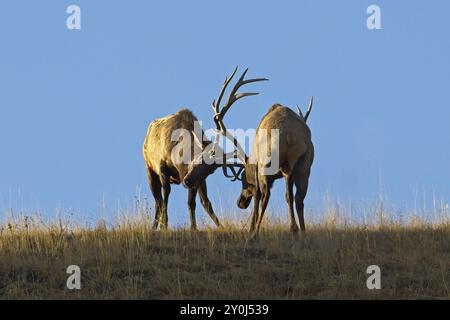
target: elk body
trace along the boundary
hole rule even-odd
[[[189,163],[192,159],[194,154],[194,145],[192,142],[195,138],[194,133],[195,123],[197,119],[189,109],[182,109],[176,113],[154,121],[150,123],[144,143],[143,148],[143,155],[146,165],[149,183],[155,202],[155,218],[153,229],[157,229],[160,223],[162,228],[166,229],[168,225],[168,215],[167,211],[169,196],[171,189],[171,184],[180,184],[183,180],[187,172]],[[207,194],[207,187],[205,179],[201,179],[196,186],[188,188],[188,206],[190,214],[191,228],[197,229],[195,213],[196,205],[196,195],[199,194],[202,206],[217,226],[221,225],[215,213]],[[172,151],[176,148],[188,151],[187,162],[180,161],[179,156],[184,156]],[[174,132],[179,131],[188,132],[188,136],[182,137],[181,141],[174,139]],[[210,141],[205,141],[201,143],[204,148],[211,143]],[[180,148],[180,144],[186,144],[186,148]]]
[[[271,189],[275,180],[284,177],[286,188],[286,200],[288,207],[292,232],[298,232],[294,209],[294,201],[301,230],[305,232],[304,211],[304,202],[307,192],[311,167],[314,159],[314,148],[311,138],[311,134],[304,117],[293,112],[290,108],[277,104],[271,107],[260,123],[257,129],[252,153],[245,163],[242,178],[242,192],[238,199],[238,206],[242,209],[247,208],[254,197],[254,207],[252,217],[251,231],[254,235],[258,233],[271,193]],[[262,141],[269,141],[271,148],[270,153],[278,157],[278,166],[276,173],[266,174],[267,168],[267,143]],[[273,144],[271,134],[278,131],[277,143]],[[294,185],[296,189],[295,197],[293,190]]]
[[[246,71],[239,80],[223,108],[219,110],[220,101],[227,86],[236,72],[236,69],[232,76],[226,79],[217,103],[213,101],[213,108],[215,112],[214,119],[218,132],[234,142],[236,153],[241,162],[233,164],[238,170],[233,170],[233,180],[242,180],[242,191],[238,199],[238,206],[243,209],[248,207],[252,199],[254,199],[254,207],[252,217],[251,232],[253,237],[257,235],[270,198],[272,185],[276,179],[284,178],[286,185],[286,201],[288,205],[292,231],[297,233],[299,229],[295,219],[294,200],[301,230],[305,231],[304,212],[304,200],[307,193],[309,176],[314,157],[314,148],[311,138],[311,133],[306,123],[312,107],[312,97],[305,117],[298,107],[298,114],[290,109],[279,104],[273,105],[261,121],[257,129],[253,147],[250,157],[246,155],[236,138],[227,131],[223,121],[225,114],[238,97],[253,94],[237,94],[237,89],[246,82],[244,78]],[[226,172],[225,168],[233,165],[220,165],[224,162],[194,161],[189,167],[189,171],[184,180],[185,185],[194,186],[218,168],[222,166]],[[274,164],[266,159],[276,155],[277,167],[268,174],[267,166]],[[215,155],[217,160],[229,157],[225,155]],[[273,133],[277,134],[276,143],[273,143]],[[203,158],[211,157],[211,155],[203,154]],[[293,190],[294,185],[296,189],[295,197]]]

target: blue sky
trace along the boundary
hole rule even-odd
[[[316,101],[309,122],[317,151],[306,205],[313,206],[320,201],[327,190],[338,197],[356,202],[376,198],[381,177],[388,200],[402,207],[412,205],[416,191],[448,201],[450,197],[450,106],[449,102],[450,64],[450,2],[444,0],[426,1],[226,1],[26,1],[3,1],[0,7],[0,138],[1,144],[0,177],[0,209],[23,206],[50,214],[58,207],[97,217],[104,201],[106,211],[112,210],[118,201],[125,205],[132,202],[137,188],[149,195],[141,152],[141,146],[149,121],[187,107],[191,108],[207,128],[212,126],[210,103],[217,95],[224,77],[237,65],[250,68],[249,76],[267,76],[271,81],[254,85],[260,96],[248,98],[231,110],[226,121],[230,128],[254,128],[269,106],[277,102],[294,107],[297,102],[305,106],[312,94]],[[234,208],[240,185],[230,183],[217,172],[209,181],[211,196],[216,207]],[[173,190],[169,220],[187,222],[186,192],[181,186]],[[66,27],[66,8],[71,4],[80,5],[82,13],[82,29],[70,31]],[[382,30],[368,30],[366,9],[372,3],[381,7]],[[277,183],[272,206],[283,206],[284,183]],[[205,216],[200,206],[198,217]]]

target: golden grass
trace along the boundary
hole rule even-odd
[[[388,222],[369,224],[338,223],[332,216],[308,226],[307,234],[293,238],[285,224],[278,222],[266,223],[258,241],[250,243],[241,223],[227,222],[222,230],[206,229],[195,233],[182,229],[160,232],[151,231],[149,219],[142,215],[132,219],[124,219],[109,227],[102,223],[92,228],[80,228],[67,223],[44,224],[33,218],[23,218],[4,223],[0,230],[0,298],[5,299],[450,299],[450,225],[445,219],[436,224],[413,219],[405,223]],[[81,291],[71,291],[66,288],[66,268],[70,265],[81,266]],[[366,268],[374,264],[381,267],[381,290],[368,290]]]

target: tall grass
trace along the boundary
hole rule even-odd
[[[432,214],[414,211],[403,214],[386,206],[381,201],[362,209],[330,201],[322,211],[307,214],[307,233],[294,238],[285,220],[286,209],[268,213],[259,240],[254,242],[248,242],[247,226],[248,217],[223,213],[224,228],[220,230],[206,226],[201,231],[193,233],[183,227],[163,232],[151,231],[151,208],[139,198],[132,212],[118,214],[113,221],[100,220],[96,225],[83,224],[69,216],[46,220],[41,216],[10,212],[0,226],[0,298],[9,299],[254,299],[437,299],[450,299],[450,212],[448,204],[436,202]],[[368,290],[366,284],[368,266],[376,264],[381,268],[382,290]],[[81,269],[81,290],[69,291],[66,286],[68,265],[78,265]]]

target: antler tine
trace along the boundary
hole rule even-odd
[[[231,176],[228,172],[229,166],[225,164],[222,167],[223,173],[226,178],[235,178],[235,173],[234,170],[233,172],[234,168],[232,170],[232,174]]]
[[[222,116],[223,117],[226,113],[233,103],[242,98],[248,96],[252,96],[260,94],[258,93],[246,93],[236,94],[240,87],[246,84],[262,81],[266,81],[269,79],[265,78],[259,78],[244,80],[245,77],[249,69],[247,68],[243,73],[236,84],[235,85],[230,93],[228,100],[224,107],[223,107],[221,112]]]
[[[298,104],[296,105],[299,116],[303,118],[304,120],[304,116],[299,105]]]
[[[229,103],[226,104],[222,109],[222,114],[225,115],[228,110],[232,105],[235,102],[240,99],[244,97],[257,95],[260,93],[256,93],[250,92],[252,93],[245,93],[235,94],[232,96],[230,96]]]
[[[241,181],[242,179],[240,176],[243,170],[244,170],[244,166],[241,164],[227,164],[222,167],[225,177],[230,178],[231,178],[231,181],[235,181],[237,180]],[[232,175],[228,174],[228,169],[230,169],[232,173]],[[237,167],[239,168],[236,172],[235,167]]]
[[[243,171],[246,168],[242,165],[232,165],[231,167],[234,175],[235,177],[231,180],[233,181],[237,181],[235,180],[242,181],[242,179],[241,175]],[[234,166],[236,166],[240,169],[237,170],[237,173],[234,169]]]
[[[231,81],[234,77],[238,69],[238,67],[237,65],[230,77],[226,77],[220,93],[218,99],[213,101],[213,108],[215,112],[216,116],[218,114],[220,114],[220,107],[221,101],[226,90],[226,89]]]
[[[214,112],[214,116],[213,118],[217,128],[217,132],[233,142],[233,143],[236,148],[236,153],[232,152],[245,164],[248,158],[240,144],[236,138],[228,132],[223,122],[223,119],[226,113],[234,102],[244,97],[256,95],[259,93],[237,93],[240,87],[246,84],[256,82],[269,80],[265,78],[258,78],[245,80],[245,77],[249,69],[247,68],[242,74],[232,89],[230,93],[227,101],[221,109],[220,105],[226,90],[228,86],[238,70],[237,66],[231,76],[226,78],[219,95],[218,99],[213,101],[212,105]],[[229,177],[227,170],[225,162],[223,170],[226,176]],[[232,169],[235,180],[237,179],[236,172]]]
[[[313,101],[313,95],[310,99],[310,100],[309,104],[308,109],[304,118],[305,122],[306,122],[309,116],[312,109]]]

